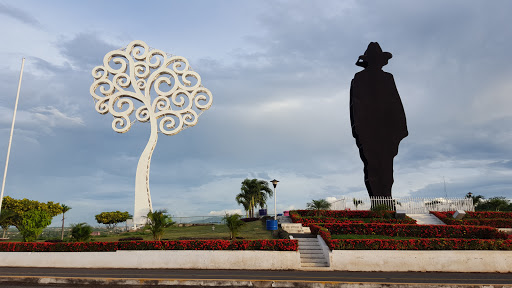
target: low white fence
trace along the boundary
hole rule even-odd
[[[473,200],[469,198],[418,198],[414,197],[394,198],[394,199],[383,197],[371,197],[367,198],[358,198],[348,199],[342,198],[331,202],[331,210],[370,210],[372,205],[386,205],[393,210],[401,210],[411,214],[426,214],[430,211],[453,211],[457,210],[474,211]]]

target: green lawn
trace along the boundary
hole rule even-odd
[[[182,227],[174,226],[167,228],[162,238],[164,240],[180,240],[203,239],[229,239],[229,232],[225,224],[215,224],[215,230],[212,230],[212,225],[207,225]],[[258,239],[273,239],[271,232],[267,230],[261,221],[254,221],[245,224],[240,232],[237,236],[238,238],[251,240]],[[100,231],[102,235],[100,236],[93,236],[90,241],[99,241],[104,242],[117,241],[121,238],[130,237],[141,237],[145,240],[153,240],[152,236],[149,231],[145,232],[140,231],[134,232],[123,232],[117,233],[109,232],[104,229],[100,230],[94,229],[96,231]],[[56,232],[53,233],[45,232],[36,242],[42,242],[47,239],[60,239],[60,229],[57,234]],[[19,242],[23,240],[17,231],[9,230],[10,231],[8,240],[4,240],[3,242]],[[65,236],[65,240],[70,238]],[[64,234],[67,236],[69,233]]]
[[[203,239],[229,239],[229,232],[226,226],[227,225],[215,224],[215,230],[212,230],[212,225],[181,227],[173,226],[166,229],[162,239],[165,240],[180,240]],[[244,225],[237,237],[245,239],[273,239],[271,232],[267,230],[262,224],[261,221],[256,221],[252,222],[249,222]],[[94,236],[91,241],[116,241],[120,238],[129,237],[141,237],[145,240],[152,240],[152,235],[148,232],[143,233],[141,232],[126,232],[113,235],[98,236]]]

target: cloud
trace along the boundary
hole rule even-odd
[[[103,65],[103,59],[106,53],[122,48],[121,46],[129,44],[127,43],[121,43],[119,47],[109,44],[101,39],[97,34],[99,33],[83,32],[75,35],[70,39],[66,39],[61,42],[59,47],[63,55],[73,64],[75,69],[89,71],[96,66]]]
[[[211,211],[207,214],[213,216],[225,216],[226,214],[233,215],[231,214],[245,215],[242,211],[241,209],[226,209],[228,210],[216,211]]]
[[[20,9],[15,8],[5,4],[6,3],[0,3],[0,14],[2,14],[6,15],[26,24],[36,27],[38,27],[41,25],[37,19],[28,13]]]
[[[48,127],[67,127],[84,126],[83,120],[78,116],[72,117],[74,116],[69,116],[60,111],[56,108],[51,106],[45,107],[36,107],[31,110],[35,119],[38,123],[43,124]]]

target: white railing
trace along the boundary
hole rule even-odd
[[[407,197],[390,199],[385,197],[372,197],[370,198],[358,198],[348,199],[342,198],[331,202],[331,210],[370,210],[373,201],[373,205],[386,205],[393,210],[401,210],[411,214],[426,214],[430,211],[453,211],[457,210],[474,211],[472,199],[468,198],[425,198]]]

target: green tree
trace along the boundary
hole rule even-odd
[[[16,214],[12,211],[7,209],[2,209],[0,213],[0,226],[1,226],[3,230],[3,234],[2,238],[4,238],[6,237],[6,233],[9,227],[12,226],[12,219],[15,215]]]
[[[42,233],[44,228],[51,224],[53,217],[49,213],[45,211],[35,210],[31,210],[24,213],[21,223],[18,224],[18,229],[23,238],[23,241],[28,242],[32,242],[36,240],[38,236]]]
[[[111,212],[103,212],[95,216],[96,221],[100,224],[102,224],[106,225],[106,228],[110,230],[114,228],[118,223],[121,223],[126,221],[132,216],[127,212],[113,211]]]
[[[34,232],[38,237],[37,231],[41,230],[51,224],[51,219],[55,216],[62,213],[62,206],[58,203],[50,201],[46,203],[27,199],[15,199],[8,196],[5,196],[2,202],[2,210],[10,210],[15,214],[7,220],[11,226],[15,226],[21,234],[26,233],[28,238],[23,237],[25,240],[34,238]],[[45,221],[49,218],[49,222]],[[37,213],[33,211],[38,211]],[[38,213],[43,212],[45,213]]]
[[[235,198],[238,204],[243,206],[248,213],[250,217],[254,217],[254,213],[255,207],[259,206],[260,208],[264,208],[266,204],[267,199],[273,196],[273,193],[269,186],[268,182],[263,180],[253,179],[245,179],[242,183],[241,187],[241,191]]]
[[[231,214],[233,215],[226,214],[223,218],[223,220],[226,224],[227,227],[230,232],[230,239],[235,239],[245,222],[241,220],[241,216],[238,214]]]
[[[153,236],[153,239],[160,241],[164,233],[164,229],[174,224],[170,215],[167,215],[167,210],[157,210],[153,212],[150,211],[147,215],[147,223],[144,229],[150,230]]]
[[[61,205],[62,209],[62,225],[61,236],[61,240],[65,239],[64,238],[64,234],[65,218],[65,213],[73,208],[64,204]]]
[[[71,225],[71,235],[74,241],[79,242],[84,242],[90,239],[92,231],[93,231],[92,227],[86,223],[80,223],[75,225]]]
[[[372,211],[378,216],[382,218],[389,219],[393,217],[392,213],[390,211],[394,210],[388,205],[386,204],[378,204],[371,207],[371,211]]]
[[[324,199],[321,199],[317,200],[312,200],[312,202],[307,203],[307,209],[309,210],[313,210],[317,211],[314,213],[318,216],[320,214],[320,210],[327,210],[331,207],[331,203]]]
[[[476,211],[512,211],[512,205],[509,200],[508,200],[504,197],[493,197],[486,200],[482,201],[477,204],[475,208]]]
[[[471,198],[473,203],[473,206],[476,207],[479,203],[483,201],[485,197],[481,195],[472,195],[472,193],[470,192],[466,194],[465,198]]]

